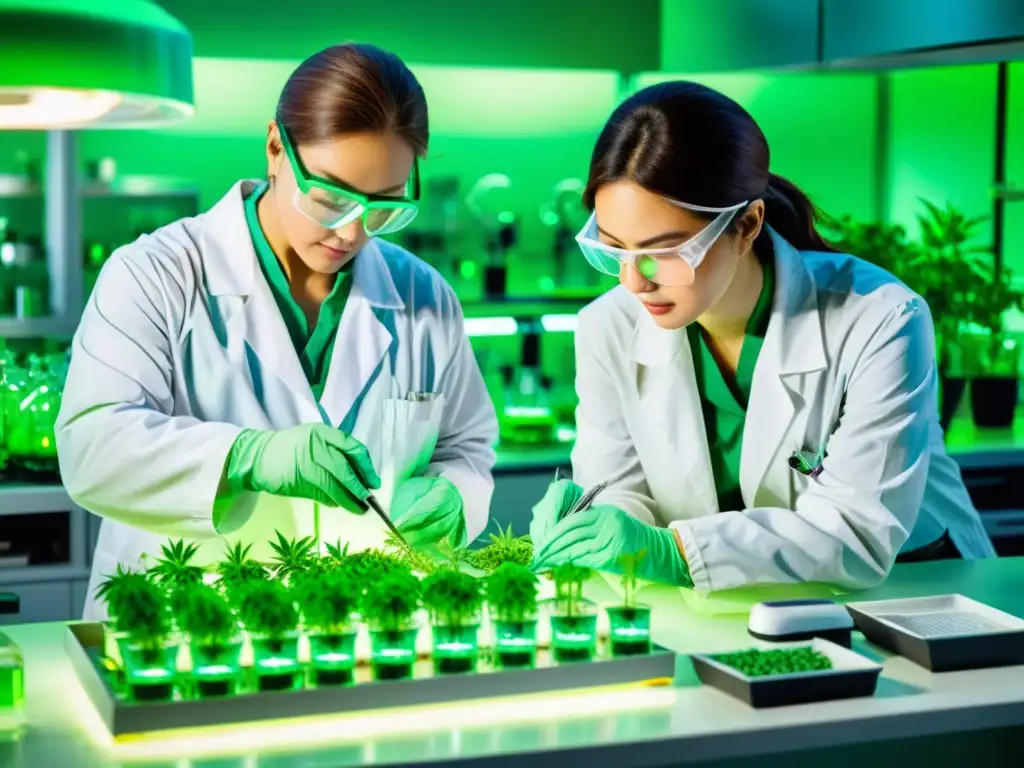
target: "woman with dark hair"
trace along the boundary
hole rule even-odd
[[[397,56],[369,45],[346,44],[325,49],[302,63],[285,84],[266,139],[267,182],[240,181],[207,213],[169,225],[117,251],[104,267],[76,335],[56,433],[62,477],[72,500],[104,518],[94,559],[86,618],[103,614],[93,597],[97,581],[121,564],[134,568],[172,535],[200,542],[199,565],[221,557],[225,542],[253,543],[252,556],[267,561],[273,535],[349,541],[380,534],[379,521],[360,516],[372,489],[412,545],[473,540],[485,527],[492,488],[496,417],[463,328],[461,308],[451,288],[425,262],[376,236],[398,232],[415,218],[419,196],[418,160],[426,153],[429,135],[426,99],[417,79]]]
[[[769,146],[753,118],[730,98],[695,83],[673,82],[644,89],[619,106],[603,129],[594,151],[584,200],[595,213],[577,239],[589,263],[622,283],[580,313],[577,334],[578,437],[572,457],[575,483],[558,481],[534,510],[535,567],[542,570],[563,562],[615,571],[620,555],[646,550],[640,569],[644,578],[711,591],[764,583],[827,582],[854,589],[880,583],[896,561],[993,556],[993,549],[953,461],[946,455],[936,412],[936,377],[932,320],[925,302],[880,268],[830,248],[815,229],[815,209],[799,188],[769,171]],[[609,482],[591,509],[561,518],[584,486]]]

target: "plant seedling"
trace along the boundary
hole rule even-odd
[[[538,583],[536,575],[527,567],[513,563],[504,563],[486,578],[486,588],[487,600],[493,619],[519,623],[527,621],[536,614]]]
[[[147,573],[158,582],[173,590],[185,586],[202,582],[204,571],[200,566],[191,563],[200,548],[196,543],[186,544],[183,539],[169,541],[161,547],[162,557],[158,559],[155,565]]]
[[[568,563],[553,568],[553,574],[555,582],[557,600],[563,604],[566,616],[571,617],[578,615],[580,602],[583,600],[582,589],[584,582],[591,576],[591,570]]]
[[[148,581],[146,574],[133,571],[118,562],[115,572],[106,576],[104,581],[96,588],[95,593],[98,599],[103,600],[106,604],[111,623],[116,625],[118,616],[121,612],[120,607],[125,599],[125,595],[130,596],[139,592],[143,583]]]
[[[437,567],[437,562],[427,553],[415,550],[392,532],[388,531],[385,546],[386,554],[405,564],[411,570],[424,574],[432,573]]]
[[[248,557],[252,544],[244,546],[240,542],[236,542],[233,546],[227,549],[225,557],[217,566],[221,581],[227,591],[230,591],[242,584],[253,581],[267,580],[268,576],[267,570],[263,565]]]
[[[183,589],[177,619],[179,627],[190,635],[193,641],[205,645],[224,645],[234,640],[238,630],[238,622],[226,598],[215,588],[200,583]]]
[[[408,571],[396,569],[379,577],[366,585],[366,594],[362,602],[363,615],[365,620],[384,630],[391,632],[399,631],[407,626],[418,607],[421,590],[420,581]]]
[[[471,555],[471,564],[483,571],[492,572],[503,563],[510,562],[525,566],[529,564],[533,557],[533,546],[532,541],[528,535],[519,537],[513,535],[511,524],[503,531],[499,525],[497,534],[489,534],[490,543]]]
[[[285,580],[293,574],[306,570],[316,557],[313,551],[316,542],[314,537],[310,536],[299,539],[288,539],[279,531],[275,531],[277,542],[269,542],[275,554],[274,561],[276,563],[275,574],[277,578]]]
[[[758,677],[831,670],[833,666],[831,658],[810,646],[798,648],[766,650],[754,649],[732,653],[716,655],[711,658],[736,670],[748,677]]]
[[[291,592],[283,583],[276,581],[252,581],[241,586],[238,591],[238,611],[243,624],[250,633],[277,640],[294,631],[298,623],[298,613],[293,602]]]
[[[360,596],[358,587],[349,574],[341,570],[328,570],[318,574],[303,574],[297,577],[294,590],[306,630],[320,634],[339,634],[345,632],[351,617],[357,608]]]
[[[637,572],[640,564],[647,554],[645,549],[634,553],[624,554],[618,559],[622,569],[623,603],[623,607],[627,609],[635,609],[636,605],[637,579]]]
[[[364,585],[368,584],[387,574],[394,572],[410,572],[409,567],[394,556],[376,549],[371,549],[349,554],[345,559],[341,568],[350,574],[357,584]]]
[[[483,602],[482,585],[478,579],[470,575],[451,568],[440,568],[427,577],[422,584],[422,602],[429,613],[433,624],[457,627],[472,623],[478,618]]]

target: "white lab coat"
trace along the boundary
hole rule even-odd
[[[994,550],[962,482],[957,464],[946,454],[938,421],[932,318],[924,301],[883,270],[846,254],[799,252],[772,231],[776,266],[776,289],[770,322],[754,372],[743,437],[740,478],[745,510],[719,510],[699,397],[686,330],[661,330],[633,295],[619,286],[580,312],[576,338],[578,411],[578,437],[572,455],[574,479],[585,487],[611,480],[598,502],[616,505],[640,520],[678,530],[696,589],[701,593],[766,583],[825,582],[856,589],[883,581],[898,554],[932,542],[946,529],[966,559],[994,556]],[[792,470],[788,460],[796,451],[827,452],[817,478]]]
[[[151,561],[169,536],[200,541],[199,564],[214,562],[234,540],[254,544],[252,555],[267,560],[274,529],[289,537],[312,535],[318,524],[322,540],[380,544],[383,536],[380,520],[301,500],[247,492],[218,505],[217,528],[214,524],[214,503],[228,451],[242,428],[282,429],[317,420],[344,429],[366,444],[385,485],[377,496],[386,509],[395,485],[410,475],[443,475],[462,493],[468,538],[479,536],[486,524],[492,492],[497,420],[464,329],[460,305],[454,293],[434,269],[397,246],[374,239],[356,257],[351,291],[340,323],[321,400],[316,402],[256,256],[244,218],[243,200],[255,183],[239,182],[207,213],[171,224],[116,251],[102,271],[74,339],[71,364],[57,425],[57,445],[63,482],[75,503],[103,517],[85,611],[86,619],[106,615],[93,596],[96,585],[120,563],[133,567]],[[434,401],[407,402],[409,392],[436,392]]]

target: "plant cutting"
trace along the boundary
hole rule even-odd
[[[597,615],[596,606],[583,598],[582,591],[583,585],[593,572],[589,569],[566,563],[553,569],[556,592],[554,611],[550,618],[553,655],[557,662],[590,661],[596,651],[597,639]]]
[[[487,602],[495,637],[495,660],[502,668],[528,667],[534,664],[537,644],[536,625],[538,581],[536,576],[528,567],[506,561],[486,578]]]
[[[385,543],[385,553],[402,563],[411,570],[425,575],[433,572],[438,566],[438,562],[428,553],[416,550],[410,546],[393,532],[388,531]]]
[[[203,581],[204,569],[192,563],[200,545],[194,543],[186,544],[183,539],[169,541],[161,547],[161,556],[151,568],[147,571],[147,575],[154,579],[168,591],[171,609],[174,616],[178,616],[181,610],[181,602],[186,588]]]
[[[475,577],[446,566],[435,571],[422,582],[422,602],[430,617],[432,626],[434,666],[437,672],[443,674],[471,672],[475,670],[478,652],[478,633],[483,596],[482,585]]]
[[[364,620],[369,624],[371,635],[372,663],[376,679],[381,680],[411,678],[416,657],[416,644],[417,630],[414,615],[419,606],[421,587],[419,580],[408,570],[396,568],[367,584],[361,607]]]
[[[241,542],[237,542],[227,550],[225,557],[217,566],[221,584],[224,590],[229,593],[236,589],[241,585],[249,582],[266,580],[269,574],[264,566],[248,556],[253,544],[243,546]]]
[[[340,569],[331,569],[316,573],[304,573],[296,577],[294,590],[310,647],[310,665],[313,681],[318,686],[347,684],[353,682],[356,659],[356,644],[358,625],[353,616],[359,604],[360,589],[349,574]]]
[[[125,683],[132,699],[140,701],[171,699],[177,674],[177,647],[171,638],[171,629],[166,593],[161,587],[141,573],[132,572],[120,566],[97,590],[97,594],[106,601],[115,642],[120,654]]]
[[[646,555],[646,549],[638,552],[623,555],[619,560],[622,571],[623,601],[621,605],[608,607],[606,611],[609,618],[611,651],[613,656],[627,656],[648,654],[651,649],[650,624],[650,607],[636,604],[638,566]]]
[[[198,694],[202,697],[214,697],[230,695],[236,691],[241,672],[240,659],[242,647],[242,640],[238,620],[225,596],[215,588],[200,583],[181,588],[177,620],[180,628],[188,634],[192,675]]]
[[[304,571],[317,559],[314,551],[315,539],[311,536],[300,538],[287,539],[280,531],[275,531],[277,541],[271,541],[270,546],[275,554],[273,559],[275,576],[282,581],[287,581],[292,575]]]
[[[533,548],[532,541],[528,535],[517,537],[513,534],[511,524],[503,531],[499,525],[497,534],[489,534],[490,544],[472,553],[470,557],[470,563],[477,568],[489,573],[493,571],[503,563],[510,562],[525,566],[529,565],[533,557]]]
[[[237,609],[242,622],[250,636],[253,654],[253,668],[257,686],[261,690],[285,690],[294,688],[299,681],[298,640],[297,626],[299,617],[289,588],[279,581],[253,581],[243,584],[237,591]]]

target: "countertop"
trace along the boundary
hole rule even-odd
[[[1024,666],[934,675],[912,663],[870,647],[858,636],[854,648],[884,661],[884,673],[875,697],[757,711],[715,690],[698,684],[686,656],[679,656],[675,686],[465,702],[431,708],[258,725],[162,741],[128,741],[113,745],[103,731],[62,650],[64,624],[17,625],[6,630],[26,653],[28,729],[19,744],[0,744],[0,766],[7,768],[105,768],[128,765],[204,768],[293,768],[399,764],[513,765],[528,761],[531,768],[571,765],[694,765],[708,760],[762,756],[825,745],[848,752],[881,740],[923,737],[931,741],[1005,726],[1024,727]],[[897,566],[883,586],[847,597],[877,599],[958,592],[1024,617],[1024,557]],[[749,646],[743,613],[709,616],[705,608],[685,600],[680,590],[659,587],[646,589],[644,599],[654,607],[655,640],[678,651],[714,652]],[[586,588],[593,600],[612,600],[615,594],[601,578]],[[1018,738],[986,766],[1012,765],[1006,750],[1021,746]]]

